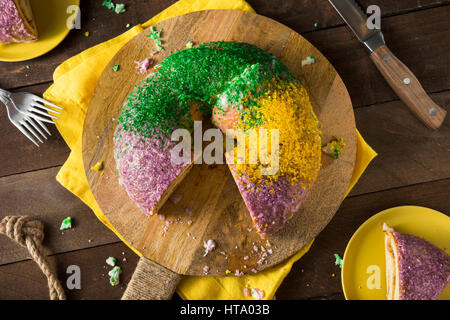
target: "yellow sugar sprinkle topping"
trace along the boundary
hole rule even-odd
[[[265,176],[267,185],[272,185],[271,181],[284,175],[292,185],[298,184],[304,188],[308,188],[317,178],[321,163],[321,142],[318,119],[315,115],[306,90],[299,83],[273,82],[272,89],[257,99],[260,106],[258,110],[264,127],[267,131],[267,143],[261,143],[258,133],[258,150],[266,145],[269,160],[272,152],[278,151],[270,144],[271,138],[270,130],[278,129],[279,139],[279,168],[278,173]],[[237,171],[241,174],[246,172],[252,181],[259,183],[262,177],[261,168],[267,167],[267,159],[258,158],[257,164],[248,164],[249,161],[240,161],[246,164],[236,163]],[[248,143],[246,143],[246,156],[248,160],[249,152]],[[243,131],[250,129],[244,127]],[[243,123],[246,123],[245,117]]]

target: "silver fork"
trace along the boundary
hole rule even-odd
[[[43,129],[48,135],[52,135],[50,132],[42,122],[55,123],[53,121],[43,116],[46,116],[55,120],[56,117],[37,109],[39,108],[60,114],[60,113],[42,105],[37,102],[42,102],[60,109],[63,109],[43,99],[32,94],[12,94],[5,90],[0,89],[0,100],[5,106],[10,120],[25,136],[37,146],[39,146],[35,139],[42,143],[44,142],[41,138],[47,139],[47,137],[41,129]],[[42,116],[36,114],[35,113],[41,114]]]
[[[13,93],[6,90],[0,88],[0,94],[12,101],[16,108],[16,109],[34,119],[41,121],[50,123],[55,124],[54,119],[59,119],[54,115],[47,113],[51,112],[55,114],[60,114],[58,110],[62,110],[62,108],[40,97],[30,93],[26,93],[22,92],[18,93]],[[55,109],[52,109],[44,105],[52,106]]]

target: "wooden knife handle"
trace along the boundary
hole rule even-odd
[[[392,53],[385,44],[377,49],[371,54],[371,58],[391,87],[407,106],[430,128],[436,130],[441,126],[446,116],[447,112],[432,101],[423,88],[418,80],[408,67],[407,67]]]

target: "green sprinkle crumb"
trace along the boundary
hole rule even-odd
[[[119,69],[121,67],[118,65],[114,65],[113,68],[113,69],[116,73]]]
[[[71,217],[68,217],[64,219],[61,224],[60,229],[60,230],[64,230],[71,229],[72,227],[72,221]]]
[[[316,23],[318,22],[314,23],[314,27],[317,28],[318,27],[318,23]]]
[[[118,15],[119,14],[126,12],[125,5],[126,4],[116,4],[115,7],[115,11]]]
[[[336,258],[335,263],[335,265],[340,266],[338,267],[342,268],[343,262],[342,258],[337,254],[334,254],[335,260]]]
[[[129,22],[126,26],[126,28],[129,28],[130,26]]]
[[[322,148],[322,151],[332,158],[334,159],[338,159],[342,151],[342,150],[346,145],[345,141],[341,138],[334,138],[330,140],[326,146]]]
[[[119,266],[115,266],[111,271],[110,270],[108,274],[110,277],[109,282],[111,286],[117,286],[119,283],[120,285],[120,275],[122,272],[120,267]]]
[[[30,69],[30,66],[28,65],[25,66],[26,69]]]
[[[107,258],[106,261],[107,264],[113,267],[116,265],[117,261],[117,259],[113,257],[112,258],[111,256]]]
[[[102,6],[103,6],[110,10],[115,9],[115,7],[114,2],[113,4],[111,0],[104,0],[102,4]]]

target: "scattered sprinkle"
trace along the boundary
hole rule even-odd
[[[111,271],[110,270],[108,274],[110,277],[109,282],[111,286],[117,286],[120,282],[120,275],[122,272],[121,268],[119,266],[115,266]]]
[[[186,44],[186,48],[192,48],[194,44],[192,41],[188,41]]]
[[[106,264],[107,264],[113,267],[116,265],[117,261],[117,259],[111,256],[106,259]]]
[[[314,27],[317,28],[318,27],[318,23],[316,23],[318,22],[314,23]]]
[[[231,274],[231,271],[227,269],[225,272],[227,274]]]
[[[345,141],[341,138],[334,138],[330,140],[326,146],[322,148],[322,151],[329,156],[334,159],[338,159],[342,151],[342,150],[346,145]]]
[[[304,59],[303,59],[301,63],[303,68],[305,66],[307,65],[310,65],[315,63],[315,59],[312,55],[308,56]]]
[[[25,66],[26,69],[30,69],[30,66],[28,65]]]
[[[126,26],[126,28],[129,28],[130,26],[129,22]]]
[[[209,252],[212,252],[216,247],[216,242],[214,240],[210,239],[208,241],[204,241],[203,248],[204,246],[205,250],[204,256],[207,256]]]
[[[113,69],[116,73],[119,69],[121,67],[118,65],[114,65],[113,68]]]
[[[114,2],[113,4],[111,0],[104,0],[102,4],[102,6],[106,7],[107,9],[111,10],[115,9],[115,7]]]
[[[103,170],[104,166],[103,165],[103,161],[98,161],[92,168],[91,166],[91,170],[94,171],[99,171]]]
[[[261,300],[264,296],[264,291],[257,288],[252,288],[251,291],[251,296],[257,300]]]
[[[210,269],[209,266],[204,266],[203,271],[206,276],[208,274]]]
[[[335,265],[340,266],[338,267],[342,268],[343,262],[342,258],[337,254],[334,254],[335,260],[336,258],[335,263]]]
[[[85,38],[86,37],[89,37],[90,33],[90,31],[89,33],[88,31],[84,33]]]
[[[126,4],[116,4],[115,7],[114,11],[118,14],[120,14],[126,12],[125,5]]]
[[[141,61],[135,61],[136,65],[137,64],[136,68],[139,69],[139,73],[141,74],[145,74],[148,72],[148,68],[149,68],[152,62],[153,61],[149,58],[147,58]]]
[[[61,224],[60,229],[60,230],[64,230],[71,229],[72,227],[72,221],[71,217],[68,217],[64,219]]]

